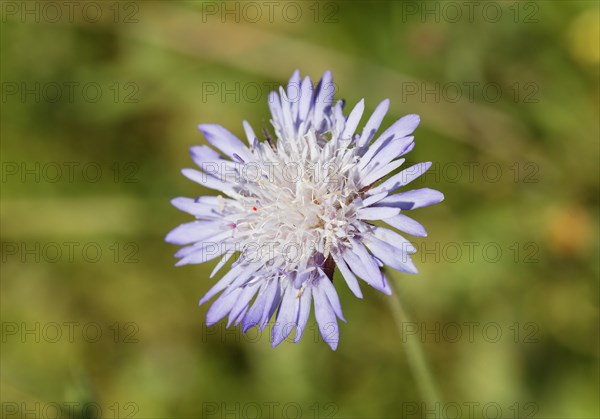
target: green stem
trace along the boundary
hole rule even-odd
[[[393,285],[393,281],[389,281],[393,291],[392,298],[385,298],[389,303],[399,332],[405,339],[405,351],[407,355],[409,367],[415,379],[419,391],[427,404],[434,404],[442,401],[436,384],[421,346],[420,338],[420,334],[413,334],[407,335],[402,327],[403,322],[408,324],[410,321],[404,310],[400,301],[400,293]]]

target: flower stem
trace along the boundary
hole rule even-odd
[[[418,334],[413,334],[407,335],[402,327],[403,322],[410,323],[410,320],[406,314],[401,304],[398,289],[394,287],[393,281],[389,281],[393,291],[392,298],[386,298],[392,311],[399,333],[404,337],[403,342],[405,342],[405,351],[407,355],[409,367],[413,375],[420,393],[426,403],[431,405],[442,402],[438,389],[426,359],[420,342]]]

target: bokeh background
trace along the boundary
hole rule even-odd
[[[246,417],[363,418],[419,417],[594,418],[599,416],[598,162],[599,158],[599,5],[595,1],[485,2],[345,2],[213,2],[55,2],[2,2],[1,26],[2,254],[1,303],[1,417],[133,417],[137,418]],[[216,261],[203,266],[173,267],[176,248],[163,242],[164,234],[190,217],[169,206],[174,196],[195,196],[208,192],[180,175],[180,168],[191,166],[188,147],[206,142],[196,130],[198,122],[220,123],[242,137],[242,119],[257,128],[268,124],[267,94],[273,84],[285,83],[295,68],[317,80],[327,68],[333,71],[338,96],[352,105],[364,97],[368,113],[385,97],[392,100],[384,125],[409,112],[422,115],[410,161],[434,161],[431,173],[414,184],[444,191],[444,203],[417,211],[413,216],[427,227],[430,237],[416,240],[418,276],[389,273],[407,316],[399,316],[392,299],[364,286],[365,300],[356,300],[336,276],[345,316],[339,348],[333,353],[318,336],[314,320],[302,342],[271,348],[267,332],[243,337],[238,329],[226,332],[222,323],[208,330],[203,323],[207,308],[196,303],[214,281],[207,278]],[[419,391],[407,346],[419,343],[441,397],[433,401]]]

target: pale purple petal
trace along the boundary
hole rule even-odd
[[[383,192],[381,193],[369,196],[364,199],[363,198],[362,205],[364,207],[368,207],[374,204],[388,196],[388,192]]]
[[[335,87],[332,80],[331,72],[328,70],[323,75],[315,91],[314,103],[313,107],[314,111],[313,120],[314,124],[319,124],[323,119],[324,114],[330,107],[333,102],[333,99],[335,91]],[[320,130],[324,128],[322,124],[319,126],[314,125],[317,130]]]
[[[226,252],[226,253],[213,270],[210,275],[209,278],[213,278],[218,271],[224,266],[233,255],[236,252]]]
[[[202,243],[202,246],[197,246],[198,250],[191,253],[185,256],[176,263],[175,266],[180,266],[188,264],[198,264],[207,262],[220,256],[224,253],[233,249],[233,245],[224,243]]]
[[[291,112],[295,127],[296,123],[298,120],[298,113],[300,97],[301,85],[301,79],[299,70],[295,70],[288,82],[287,89],[287,96],[291,103]]]
[[[203,169],[207,162],[212,163],[219,163],[225,161],[221,155],[210,147],[205,145],[199,145],[190,147],[190,154],[195,164],[199,167]]]
[[[251,328],[257,325],[261,320],[267,304],[270,307],[277,288],[279,287],[278,282],[273,280],[269,282],[265,282],[254,302],[242,321],[242,329],[244,333]]]
[[[342,133],[344,129],[345,123],[345,118],[343,114],[343,109],[344,101],[339,100],[334,107],[333,112],[335,123],[334,131],[338,133]]]
[[[256,138],[257,138],[255,133],[253,129],[250,124],[246,121],[243,121],[243,126],[247,139],[248,142],[251,147],[254,143]]]
[[[353,273],[373,287],[377,289],[382,289],[382,274],[376,262],[363,245],[351,240],[353,247],[345,251],[343,255],[344,260]]]
[[[383,220],[391,226],[414,236],[421,237],[426,237],[427,233],[423,225],[411,218],[403,214],[397,214],[399,215]]]
[[[356,130],[363,114],[364,110],[364,99],[361,99],[351,112],[346,121],[344,130],[341,136],[344,139],[348,139],[352,137]]]
[[[247,265],[240,264],[235,266],[234,266],[205,294],[199,302],[199,305],[201,305],[226,288],[240,275],[244,273],[251,275],[257,270],[255,269],[248,274],[249,269]]]
[[[444,200],[444,195],[439,191],[427,188],[423,188],[399,193],[389,196],[375,204],[377,206],[388,206],[400,208],[403,210],[409,210],[424,207],[438,203]]]
[[[355,296],[359,298],[363,298],[362,292],[361,292],[359,284],[356,278],[352,272],[351,272],[343,258],[343,257],[334,256],[334,259],[339,270],[346,282],[348,286]]]
[[[365,243],[374,256],[381,260],[385,264],[401,272],[416,274],[418,271],[407,253],[373,236],[365,237]]]
[[[366,174],[383,166],[395,158],[399,157],[404,154],[408,148],[413,142],[414,137],[395,137],[391,135],[386,137],[382,136],[372,143],[358,164],[359,169],[364,170]]]
[[[223,294],[217,298],[211,306],[207,313],[206,320],[207,326],[211,326],[219,321],[228,314],[236,302],[242,290],[239,288],[228,294]]]
[[[342,310],[340,301],[336,291],[331,281],[321,269],[318,269],[320,276],[318,280],[318,289],[326,295],[328,300],[336,315],[341,319],[345,321]]]
[[[392,293],[392,290],[385,275],[382,275],[382,282],[383,284],[381,290],[384,294],[389,295],[393,294]]]
[[[282,297],[281,290],[281,285],[278,280],[274,281],[276,286],[269,289],[269,293],[267,296],[264,308],[259,327],[259,330],[264,330],[264,329],[273,315],[278,306],[280,305]]]
[[[415,253],[416,249],[412,243],[408,240],[399,234],[389,229],[381,227],[373,227],[372,234],[379,239],[389,244],[402,250],[402,252]]]
[[[247,305],[244,309],[237,317],[234,323],[235,326],[239,325],[245,316],[249,308],[249,305]]]
[[[323,291],[320,290],[318,285],[314,287],[313,296],[315,315],[321,335],[325,342],[334,350],[337,348],[339,337],[339,330],[336,315],[327,297]]]
[[[294,138],[295,132],[294,117],[293,119],[291,107],[292,105],[286,95],[284,89],[280,86],[280,93],[281,103],[280,101],[282,111],[283,119],[283,125],[284,123],[283,129],[286,134],[288,138]]]
[[[359,186],[363,186],[362,187],[370,185],[386,176],[390,173],[398,168],[404,163],[405,159],[398,159],[382,167],[370,171],[368,175],[364,176],[361,180]]]
[[[220,125],[216,124],[201,124],[197,127],[202,133],[210,144],[218,149],[231,158],[233,158],[234,153],[242,157],[245,161],[249,161],[253,160],[252,155],[244,143],[229,131]]]
[[[309,77],[305,77],[302,83],[301,88],[301,94],[299,104],[298,117],[300,122],[303,122],[307,120],[311,107],[313,100],[313,86],[311,81]]]
[[[369,145],[367,151],[364,153],[363,158],[360,163],[361,167],[365,167],[377,153],[394,142],[399,140],[407,136],[412,133],[418,124],[419,120],[418,115],[407,115],[394,123],[394,124],[380,135],[379,138]],[[407,152],[404,149],[401,154]],[[410,145],[410,142],[405,145]]]
[[[195,221],[183,224],[175,228],[170,232],[169,232],[165,238],[166,242],[179,245],[183,245],[204,240],[221,232],[226,231],[226,227],[221,219],[217,221]]]
[[[409,137],[397,138],[393,137],[388,141],[384,141],[375,155],[369,160],[367,156],[365,155],[359,164],[359,169],[364,170],[364,174],[371,174],[373,171],[381,169],[393,160],[405,154],[410,145],[414,143],[414,137],[408,136]]]
[[[296,333],[294,341],[296,343],[299,341],[306,327],[310,312],[311,308],[312,296],[312,287],[307,286],[300,297],[299,308],[298,313]]]
[[[245,286],[249,281],[254,280],[254,277],[258,277],[260,273],[256,273],[264,266],[261,262],[253,262],[255,263],[248,264],[245,269],[230,285],[231,288],[235,288]]]
[[[283,115],[279,96],[276,91],[271,91],[268,96],[268,103],[271,113],[272,119],[274,126],[279,127],[283,127]]]
[[[386,138],[390,136],[397,138],[401,138],[410,135],[418,126],[420,122],[420,117],[416,114],[410,114],[403,117],[397,121],[393,124],[381,134],[381,138]]]
[[[373,138],[376,132],[379,128],[389,108],[390,103],[389,99],[385,99],[379,104],[367,122],[364,127],[360,138],[357,143],[357,147],[364,148]]]
[[[299,300],[296,298],[299,291],[290,284],[285,291],[279,310],[276,321],[273,327],[271,341],[272,339],[272,346],[274,347],[280,344],[284,339],[288,337],[296,325],[296,319],[298,314],[299,304]]]
[[[188,168],[182,169],[182,174],[189,179],[195,182],[200,184],[205,187],[212,189],[221,191],[229,195],[233,192],[232,184],[224,182],[212,176],[194,169]]]
[[[233,307],[230,312],[227,327],[229,327],[247,307],[250,302],[255,295],[259,288],[256,283],[250,284],[242,288],[242,291]]]
[[[370,191],[373,195],[384,191],[392,192],[399,188],[408,184],[426,172],[431,166],[431,162],[423,162],[412,166],[391,177]]]
[[[367,207],[365,208],[360,208],[357,212],[357,218],[364,220],[381,220],[392,217],[400,213],[400,209],[396,208],[388,207]]]
[[[200,202],[196,199],[189,198],[183,197],[179,197],[171,200],[171,204],[178,209],[193,215],[197,218],[207,218],[211,219],[216,218],[222,218],[222,214],[216,209],[218,209],[217,205],[212,205]]]

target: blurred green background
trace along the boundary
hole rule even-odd
[[[599,158],[599,6],[593,1],[492,2],[361,2],[206,2],[52,2],[3,2],[1,27],[2,253],[1,304],[1,417],[133,417],[137,418],[246,417],[366,418],[391,417],[478,417],[595,418],[599,416],[598,162]],[[270,120],[266,96],[272,85],[285,83],[295,68],[316,80],[330,68],[337,86],[336,98],[345,98],[351,107],[364,96],[368,113],[386,96],[392,101],[384,126],[408,112],[422,115],[410,161],[434,161],[432,171],[414,185],[442,190],[447,199],[440,205],[415,211],[414,217],[426,226],[430,237],[417,240],[417,277],[388,271],[409,318],[395,318],[390,298],[363,285],[364,300],[356,300],[336,276],[345,317],[338,350],[333,353],[319,337],[313,319],[303,341],[271,349],[268,333],[226,331],[222,322],[208,330],[203,323],[208,307],[196,303],[215,281],[207,278],[215,263],[174,268],[176,247],[162,242],[166,232],[191,218],[169,206],[170,198],[208,193],[179,174],[182,167],[192,167],[187,148],[206,142],[196,130],[197,123],[220,123],[241,137],[244,118],[258,130]],[[421,344],[442,398],[435,404],[419,392],[406,349],[410,340]]]

